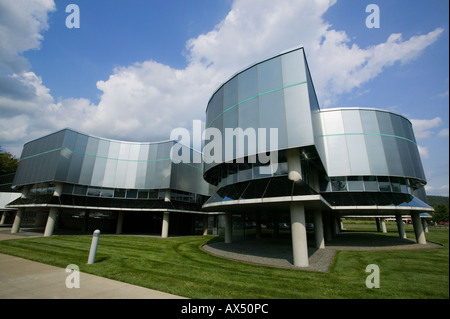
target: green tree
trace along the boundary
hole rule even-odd
[[[18,159],[8,152],[3,152],[0,147],[0,175],[2,175],[16,172],[18,164]]]
[[[439,204],[439,205],[434,206],[435,211],[434,212],[432,215],[432,219],[437,223],[442,222],[448,222],[449,220],[449,207],[443,204]]]

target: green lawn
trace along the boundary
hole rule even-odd
[[[66,268],[70,264],[77,264],[81,271],[166,292],[191,298],[255,298],[259,299],[266,298],[402,298],[449,298],[449,229],[430,229],[426,240],[443,244],[444,248],[418,250],[388,251],[344,251],[338,252],[328,273],[283,269],[252,265],[224,259],[207,254],[199,248],[209,241],[220,240],[219,238],[198,236],[162,239],[146,237],[101,235],[95,265],[86,265],[91,241],[91,236],[61,236],[19,239],[0,241],[0,252]],[[365,283],[366,277],[370,274],[365,271],[367,264],[377,264],[380,269],[380,288],[367,289]],[[386,234],[375,233],[380,236],[394,236],[394,232]],[[409,232],[409,239],[414,236]]]

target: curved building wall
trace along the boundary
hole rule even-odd
[[[320,110],[303,49],[299,48],[279,55],[251,66],[235,75],[215,92],[209,102],[206,112],[206,127],[216,128],[223,136],[221,153],[226,153],[227,130],[254,128],[256,130],[274,128],[278,129],[278,145],[267,149],[277,153],[277,163],[269,173],[260,174],[261,162],[249,162],[254,152],[246,142],[243,160],[235,154],[205,165],[204,179],[218,187],[217,191],[203,207],[207,209],[237,205],[267,198],[280,197],[279,201],[297,196],[318,196],[325,199],[331,206],[341,207],[376,206],[393,206],[430,208],[415,197],[426,200],[424,189],[426,181],[411,122],[402,116],[387,111],[367,108],[341,108]],[[205,163],[209,154],[205,152]],[[267,137],[265,144],[270,145]],[[288,178],[291,169],[293,174]],[[295,176],[299,176],[294,183]]]
[[[278,144],[276,150],[314,145],[313,123],[311,113],[319,110],[318,104],[306,61],[303,48],[299,48],[285,53],[251,66],[235,75],[221,86],[212,96],[208,104],[206,114],[206,128],[217,128],[222,134],[222,139],[226,138],[225,129],[229,128],[234,129],[238,127],[245,131],[249,128],[257,130],[259,128],[266,129],[266,148],[270,151],[270,128],[278,128]],[[226,157],[226,140],[222,140],[222,161],[205,164],[205,178],[208,179],[208,171],[212,168],[230,160],[238,158],[236,154]],[[253,155],[258,153],[246,147],[244,151],[244,156]]]
[[[321,110],[320,115],[322,134],[316,136],[317,148],[329,177],[338,176],[393,176],[413,178],[425,184],[425,177],[411,123],[406,118],[390,112],[379,110],[358,108],[344,109],[329,109]]]
[[[202,168],[200,164],[176,164],[171,161],[170,151],[175,142],[170,141],[155,143],[135,143],[111,140],[86,135],[66,129],[25,144],[23,150],[13,185],[17,187],[45,182],[60,182],[70,184],[117,189],[175,189],[188,192],[207,195],[209,192],[207,183],[202,180]]]

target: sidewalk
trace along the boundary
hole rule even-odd
[[[0,299],[183,299],[181,297],[158,291],[137,286],[84,273],[79,273],[80,288],[67,288],[65,279],[73,273],[66,272],[65,268],[61,268],[40,263],[4,254],[0,254]],[[0,240],[20,238],[20,233],[15,235],[6,234],[3,231],[0,235]]]

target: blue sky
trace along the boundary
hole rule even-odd
[[[448,173],[449,37],[449,2],[445,0],[336,0],[157,0],[30,0],[21,5],[18,1],[0,0],[0,146],[18,157],[25,142],[66,127],[70,127],[88,134],[133,141],[157,141],[169,138],[171,129],[178,127],[190,128],[194,119],[203,119],[207,101],[216,88],[232,74],[249,64],[299,45],[304,46],[321,107],[376,107],[402,114],[412,120],[428,182],[428,194],[449,195]],[[68,29],[65,24],[67,4],[76,3],[80,9],[80,29]],[[367,29],[365,8],[370,2],[380,7],[380,28]]]

